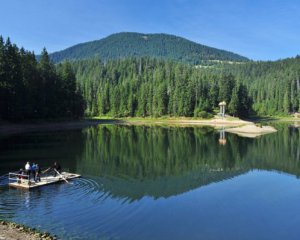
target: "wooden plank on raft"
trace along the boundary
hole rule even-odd
[[[39,182],[34,182],[32,179],[28,185],[28,180],[19,179],[17,180],[16,178],[16,182],[9,183],[9,185],[10,187],[26,189],[31,189],[48,185],[65,181],[67,180],[81,177],[81,175],[72,173],[64,172],[61,173],[61,174],[54,177],[54,176],[41,177],[41,181]]]

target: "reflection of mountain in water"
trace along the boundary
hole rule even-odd
[[[215,182],[221,181],[244,173],[251,169],[275,170],[300,176],[300,152],[298,145],[300,134],[299,129],[292,129],[284,125],[277,125],[278,133],[255,139],[245,139],[231,134],[227,134],[227,143],[224,147],[218,144],[219,134],[211,128],[193,128],[122,126],[105,126],[101,125],[97,127],[91,127],[84,132],[86,140],[82,156],[77,162],[77,171],[83,174],[99,178],[103,184],[105,191],[117,196],[124,198],[138,199],[144,196],[161,197],[166,197],[178,194]]]
[[[86,137],[85,149],[82,157],[78,162],[78,172],[91,176],[96,176],[100,177],[105,190],[116,196],[122,197],[128,197],[132,199],[138,199],[146,195],[154,197],[167,197],[178,194],[215,182],[230,178],[245,172],[249,169],[240,167],[243,157],[247,152],[247,147],[252,140],[244,139],[236,142],[237,136],[230,136],[226,146],[220,146],[218,143],[218,133],[211,128],[140,127],[132,126],[100,126],[90,128],[85,131]]]
[[[113,178],[103,178],[99,179],[103,185],[103,191],[108,192],[113,196],[126,199],[128,198],[131,200],[136,200],[140,199],[145,196],[150,196],[156,199],[162,197],[166,198],[186,192],[212,183],[221,181],[232,178],[246,172],[243,170],[218,171],[212,170],[204,170],[202,171],[193,171],[188,173],[181,176],[177,176],[159,177],[153,180],[148,179],[144,181],[140,181],[135,179]]]

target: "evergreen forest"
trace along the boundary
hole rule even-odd
[[[85,116],[91,117],[98,116],[125,117],[160,117],[164,116],[179,117],[191,117],[210,118],[217,112],[219,102],[225,101],[227,105],[227,114],[243,118],[255,115],[262,116],[284,116],[300,111],[300,57],[291,58],[272,62],[242,61],[235,62],[218,59],[210,60],[199,65],[189,64],[184,60],[180,61],[176,58],[167,59],[135,56],[123,58],[101,59],[97,57],[83,60],[63,61],[54,65],[45,48],[38,58],[31,52],[12,44],[9,38],[5,41],[0,36],[0,119],[15,121],[33,119],[78,118]]]
[[[236,80],[232,74],[216,74],[208,72],[190,65],[168,61],[146,58],[129,58],[131,59],[110,61],[103,63],[97,59],[91,60],[77,61],[72,63],[78,82],[80,88],[86,101],[86,115],[91,116],[102,116],[107,115],[117,117],[132,117],[136,116],[145,117],[149,116],[158,117],[167,115],[169,116],[210,117],[213,110],[217,108],[220,101],[227,101],[229,113],[235,116],[245,117],[251,113],[252,100],[245,85],[241,82]]]
[[[97,59],[72,62],[78,83],[81,88],[87,104],[86,114],[90,116],[99,116],[108,115],[121,117],[134,116],[162,116],[166,115],[173,116],[208,117],[218,108],[218,103],[224,100],[227,104],[227,114],[240,117],[259,116],[285,116],[300,111],[300,56],[272,62],[258,62],[252,61],[241,63],[231,63],[221,62],[212,66],[194,66],[176,62],[145,58],[138,58],[110,61],[104,63]]]
[[[0,119],[12,121],[20,121],[28,119],[44,119],[67,118],[78,118],[83,116],[85,106],[85,102],[77,88],[75,74],[70,63],[65,62],[56,66],[51,62],[46,49],[43,50],[38,63],[33,52],[27,51],[23,48],[19,49],[15,44],[12,44],[9,38],[5,41],[0,35]]]
[[[276,61],[256,62],[249,62],[241,64],[229,64],[220,68],[223,74],[233,74],[237,80],[245,84],[253,101],[253,105],[252,106],[257,115],[262,116],[287,115],[296,112],[300,112],[300,56],[296,56],[295,58],[290,58]],[[211,72],[218,71],[216,67]]]

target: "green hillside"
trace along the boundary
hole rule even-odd
[[[139,59],[135,58],[109,61],[105,63],[95,59],[76,61],[71,64],[76,74],[78,84],[86,101],[86,115],[97,116],[107,115],[124,117],[131,116],[183,116],[206,117],[205,112],[211,112],[218,107],[218,102],[225,100],[228,105],[227,112],[233,116],[246,117],[255,113],[261,116],[286,116],[292,113],[300,111],[300,57],[270,62],[249,62],[241,64],[232,64],[220,63],[210,67],[196,67],[185,64],[169,61],[146,58]]]
[[[44,50],[38,63],[34,54],[19,48],[8,39],[6,43],[0,36],[0,119],[19,120],[36,118],[77,117],[82,116],[84,110],[86,116],[142,117],[181,116],[209,118],[218,108],[218,103],[225,100],[228,105],[227,112],[232,116],[247,117],[254,114],[261,116],[287,116],[300,110],[300,57],[290,58],[273,62],[258,62],[250,61],[242,62],[212,61],[214,66],[195,66],[177,61],[145,57],[134,57],[104,61],[96,58],[67,62],[55,65],[50,62],[47,52]]]
[[[177,36],[165,34],[153,34],[131,33],[116,33],[102,39],[94,41],[79,44],[58,52],[50,54],[51,60],[57,63],[66,60],[76,60],[93,58],[97,57],[103,61],[133,57],[147,57],[172,60],[193,64],[200,64],[206,61],[211,60],[234,61],[247,61],[247,58],[234,53],[202,45]]]
[[[186,64],[170,61],[160,60],[148,58],[129,58],[131,59],[111,60],[104,63],[96,59],[75,61],[71,63],[76,74],[77,82],[86,102],[86,116],[102,116],[107,115],[117,117],[142,117],[151,116],[158,117],[168,115],[168,116],[211,117],[207,112],[211,112],[218,107],[219,102],[225,100],[228,104],[229,113],[235,116],[247,116],[251,111],[251,106],[252,102],[244,85],[236,81],[234,76],[230,74],[226,75],[211,73],[204,68],[199,68]]]
[[[287,114],[300,111],[300,57],[298,56],[294,58],[289,58],[272,62],[273,61],[261,62],[250,62],[243,64],[235,64],[224,66],[222,70],[223,74],[231,74],[235,76],[237,80],[245,84],[253,101],[253,109],[260,115],[287,115]]]

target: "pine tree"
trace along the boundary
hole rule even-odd
[[[239,87],[240,86],[236,85],[233,90],[232,93],[232,94],[229,105],[228,106],[229,113],[234,116],[238,116],[239,114],[240,107],[239,96]]]
[[[16,45],[11,43],[9,37],[4,44],[3,37],[0,36],[0,118],[15,121],[22,121],[23,119],[44,118],[59,118],[65,115],[66,109],[64,101],[72,101],[70,112],[70,116],[74,116],[79,117],[83,115],[83,110],[85,106],[83,99],[79,92],[76,92],[76,80],[70,64],[66,64],[60,77],[56,72],[56,67],[50,61],[46,49],[43,50],[39,63],[37,63],[34,53],[29,52],[22,48],[18,49]],[[62,82],[66,84],[63,87]]]
[[[3,37],[0,34],[0,119],[4,119],[6,115],[6,111],[7,107],[6,104],[8,91],[7,89],[6,76],[4,68],[5,64],[5,50]]]
[[[283,102],[283,106],[284,112],[285,114],[289,114],[290,110],[290,105],[288,91],[286,91],[284,95]]]
[[[221,101],[230,102],[230,100],[232,93],[233,87],[234,89],[235,81],[234,76],[231,74],[227,75],[225,75],[221,78],[220,82],[219,91],[219,99],[220,103]]]
[[[24,86],[22,80],[22,75],[20,59],[19,54],[19,50],[16,45],[11,43],[9,37],[6,42],[4,47],[5,51],[4,57],[5,57],[4,65],[4,69],[7,87],[7,99],[5,99],[7,103],[6,108],[6,116],[10,119],[16,121],[23,119],[24,110],[23,112],[24,94]]]
[[[41,80],[40,99],[40,104],[38,110],[39,114],[44,118],[49,118],[54,117],[57,113],[57,108],[59,107],[58,103],[54,98],[58,82],[55,71],[55,66],[51,62],[48,54],[46,49],[44,48],[41,54],[41,57],[38,66]]]

